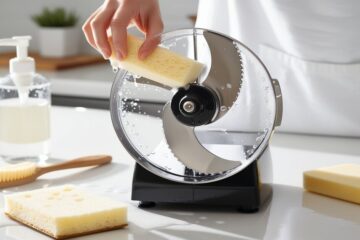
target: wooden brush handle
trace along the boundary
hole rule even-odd
[[[86,167],[100,165],[106,164],[111,162],[112,158],[111,156],[107,155],[96,155],[94,156],[90,156],[82,157],[67,161],[59,163],[54,164],[49,166],[41,167],[39,169],[39,175],[41,175],[48,172],[66,169],[75,168]]]

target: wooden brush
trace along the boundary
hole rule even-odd
[[[107,155],[98,155],[94,156],[90,156],[78,158],[71,160],[42,167],[38,166],[34,163],[30,162],[26,162],[15,164],[7,165],[0,168],[0,188],[4,188],[16,186],[26,184],[34,181],[40,176],[46,173],[54,171],[67,169],[74,168],[94,166],[98,166],[106,164],[111,162],[112,157]]]

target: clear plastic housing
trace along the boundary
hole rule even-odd
[[[209,174],[194,171],[186,167],[181,159],[176,158],[166,139],[163,126],[163,111],[166,104],[170,103],[177,89],[172,89],[166,86],[152,82],[121,69],[117,74],[111,93],[111,113],[114,126],[120,140],[125,147],[138,163],[153,173],[167,179],[179,182],[192,184],[211,182],[226,178],[240,171],[260,156],[268,145],[269,139],[274,128],[276,105],[275,93],[272,80],[266,68],[256,55],[245,46],[236,40],[222,36],[228,40],[234,49],[226,49],[222,45],[209,47],[210,42],[203,34],[209,30],[197,29],[187,29],[161,34],[161,46],[185,56],[199,61],[207,66],[198,80],[199,85],[205,84],[211,71],[217,68],[222,69],[238,68],[242,71],[234,87],[229,83],[225,76],[215,80],[223,83],[218,90],[220,95],[225,96],[236,91],[236,97],[232,105],[219,106],[219,110],[222,117],[212,123],[194,128],[194,133],[200,145],[208,151],[224,161],[239,161],[237,167],[221,172]],[[237,58],[228,64],[224,62],[220,67],[216,65],[213,51],[235,51]],[[184,141],[176,144],[186,144]]]
[[[11,162],[18,161],[33,161],[35,162],[47,160],[49,153],[50,127],[50,110],[51,102],[50,85],[49,81],[40,75],[34,74],[32,80],[33,84],[29,86],[24,87],[19,91],[9,75],[0,79],[0,159]]]

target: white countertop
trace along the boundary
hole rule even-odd
[[[100,154],[111,154],[113,158],[113,164],[93,169],[71,170],[47,174],[31,184],[2,191],[1,195],[12,192],[37,188],[71,183],[129,204],[129,226],[124,229],[78,238],[86,240],[141,239],[172,239],[176,240],[185,239],[205,240],[220,239],[225,240],[246,239],[292,240],[303,239],[335,239],[359,239],[360,233],[360,206],[353,204],[306,192],[301,187],[303,170],[345,162],[360,163],[360,139],[320,137],[283,134],[275,134],[272,140],[271,147],[274,169],[273,199],[257,213],[251,214],[243,214],[227,209],[210,209],[185,206],[164,207],[145,210],[136,208],[136,203],[130,200],[132,173],[134,161],[120,144],[113,129],[108,111],[76,108],[53,107],[52,114],[52,157],[58,159],[66,159],[83,155]],[[8,219],[0,213],[0,240],[44,240],[49,238],[26,227],[20,225]],[[3,205],[2,195],[0,204]]]

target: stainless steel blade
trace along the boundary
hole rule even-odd
[[[187,167],[197,172],[210,174],[217,173],[221,173],[239,166],[243,163],[240,161],[232,161],[220,158],[210,152],[200,144],[194,132],[194,128],[183,124],[177,120],[172,111],[169,102],[164,107],[162,119],[163,119],[163,126],[166,139],[169,146],[173,153],[177,158],[181,162]]]
[[[205,80],[200,83],[200,84],[213,90],[217,95],[219,99],[220,110],[213,122],[225,115],[228,110],[232,107],[238,96],[242,83],[243,71],[240,53],[233,40],[213,32],[204,31],[203,35],[207,42],[211,53],[211,67],[208,75]]]
[[[142,84],[152,85],[154,86],[163,88],[167,90],[171,90],[173,88],[168,86],[167,86],[163,84],[157,82],[144,77],[140,77],[135,79],[129,80],[130,82],[134,82]]]

